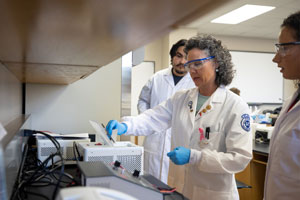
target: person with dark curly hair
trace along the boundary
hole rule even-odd
[[[208,35],[194,37],[189,39],[185,47],[185,51],[187,55],[187,63],[184,65],[189,72],[197,88],[180,91],[166,101],[153,108],[135,117],[123,117],[121,123],[111,119],[106,128],[109,135],[111,135],[113,129],[118,129],[118,134],[135,135],[144,135],[154,131],[158,131],[171,127],[172,131],[171,140],[171,146],[173,150],[167,154],[171,160],[169,171],[169,177],[168,184],[180,191],[183,189],[183,194],[191,200],[205,199],[214,200],[238,200],[239,198],[234,174],[244,170],[252,158],[252,136],[250,130],[250,111],[247,104],[238,96],[229,91],[225,86],[231,83],[234,75],[233,65],[229,51],[224,47],[220,41]]]
[[[284,78],[295,81],[297,89],[292,97],[285,101],[283,105],[278,118],[277,118],[270,142],[270,152],[268,161],[265,181],[264,196],[264,200],[295,200],[300,198],[300,116],[300,52],[300,11],[292,14],[283,21],[279,37],[279,43],[275,44],[276,48],[276,53],[273,62],[277,63]]]

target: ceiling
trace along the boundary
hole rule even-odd
[[[211,11],[207,14],[184,26],[181,28],[194,28],[199,30],[199,33],[204,33],[216,35],[223,35],[234,36],[249,37],[269,39],[277,39],[281,24],[284,18],[285,18],[292,13],[298,11],[300,8],[300,0],[233,0]],[[218,17],[242,6],[246,4],[262,5],[271,6],[275,6],[276,8],[266,13],[253,18],[235,25],[210,23],[210,21]]]

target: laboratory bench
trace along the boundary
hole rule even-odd
[[[63,172],[60,167],[49,168],[43,167],[39,167],[36,165],[37,161],[37,149],[33,138],[27,142],[31,144],[26,145],[24,156],[24,161],[21,170],[22,172],[18,174],[16,187],[11,198],[12,200],[17,199],[44,200],[50,200],[55,192],[55,188],[57,184],[59,176],[62,171],[62,178],[59,185],[59,188],[62,188],[78,186],[82,186],[82,172],[79,166],[80,163],[75,164],[65,164]],[[189,200],[177,191],[174,191],[169,193],[164,193],[163,198],[165,200]],[[168,186],[163,183],[159,180],[152,176],[144,174],[143,177],[152,184],[162,188],[168,188]],[[35,171],[34,175],[40,176],[40,178],[35,178],[30,183],[30,176],[33,177],[30,172]],[[126,179],[125,174],[123,177]]]
[[[237,174],[236,175],[236,180],[240,181],[247,185],[251,186],[251,188],[246,188],[240,189],[238,190],[240,195],[240,200],[262,200],[263,198],[264,184],[266,168],[269,152],[269,144],[257,143],[253,140],[253,157],[249,164],[248,165],[245,170]]]
[[[32,187],[28,187],[26,192],[27,198],[27,199],[36,200],[40,200],[51,199],[53,194],[55,190],[55,186],[56,180],[54,184],[43,186],[36,187],[38,186]],[[76,186],[81,186],[81,178],[79,170],[74,164],[73,166],[65,166],[65,172],[66,172],[74,177],[74,179],[72,180],[68,179],[70,178],[63,177],[62,180],[61,188]],[[163,195],[163,199],[166,200],[189,200],[186,197],[176,191],[175,192],[168,194]],[[49,178],[51,177],[49,176],[45,176]],[[130,195],[132,194],[127,194]]]

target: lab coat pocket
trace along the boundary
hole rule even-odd
[[[214,150],[218,149],[219,144],[221,136],[220,138],[220,132],[210,132],[208,137],[207,137],[201,141],[200,142],[200,148],[203,149],[207,149]]]

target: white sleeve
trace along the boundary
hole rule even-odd
[[[121,121],[126,124],[128,128],[126,134],[127,135],[137,135],[135,136],[149,135],[153,133],[154,132],[162,132],[162,131],[167,129],[171,126],[173,107],[173,99],[171,98],[166,101],[154,107],[153,109],[149,109],[137,116],[133,116],[123,117]]]
[[[138,113],[140,114],[149,109],[150,108],[151,96],[152,87],[153,83],[153,79],[151,78],[143,87],[139,96],[137,107]]]
[[[251,130],[247,131],[242,128],[243,118],[242,116],[245,114],[249,116],[250,112],[247,106],[239,104],[235,106],[234,110],[234,114],[228,114],[227,122],[225,125],[224,134],[226,134],[225,143],[226,152],[218,152],[215,150],[204,149],[201,151],[193,149],[191,150],[190,163],[197,165],[198,169],[205,172],[212,173],[236,173],[244,170],[252,158],[252,137]]]

